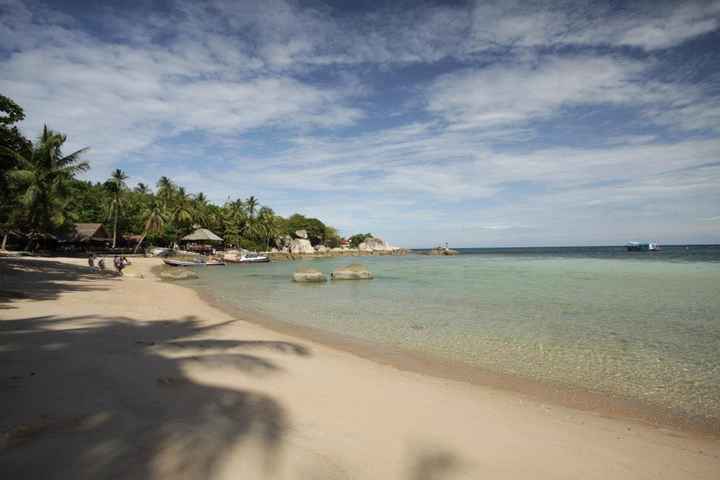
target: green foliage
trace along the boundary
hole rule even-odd
[[[309,218],[297,213],[288,218],[285,228],[285,233],[292,236],[296,230],[304,230],[308,233],[308,238],[313,246],[324,243],[325,239],[326,227],[324,223],[315,218]]]
[[[352,248],[356,248],[367,239],[369,238],[373,238],[373,235],[370,233],[367,233],[363,234],[356,234],[351,237],[350,238],[350,247]]]
[[[63,155],[61,149],[67,137],[45,127],[36,144],[27,152],[14,151],[6,147],[0,147],[4,154],[13,156],[18,165],[8,173],[8,177],[17,187],[16,191],[18,195],[16,200],[21,210],[16,222],[28,232],[38,237],[45,237],[69,228],[72,222],[70,211],[72,200],[70,196],[70,185],[75,175],[88,169],[89,165],[85,162],[80,162],[79,158],[87,149],[79,150],[67,156]]]
[[[341,237],[335,228],[326,225],[324,235],[324,245],[329,248],[336,248],[340,246]]]
[[[139,183],[133,188],[127,186],[128,175],[120,169],[113,171],[109,179],[101,184],[78,180],[75,176],[90,167],[79,159],[86,148],[64,157],[60,150],[67,137],[45,128],[35,145],[22,137],[13,124],[25,118],[22,109],[10,99],[0,95],[0,167],[0,233],[15,229],[27,234],[53,234],[71,230],[73,223],[104,223],[106,229],[113,234],[113,245],[122,246],[124,234],[140,235],[140,243],[169,246],[198,226],[207,228],[224,238],[226,245],[253,250],[263,250],[271,248],[279,236],[302,229],[306,230],[313,246],[327,241],[329,246],[338,246],[340,238],[336,230],[317,219],[296,214],[287,219],[279,216],[253,196],[244,199],[228,200],[222,207],[211,203],[203,193],[191,194],[164,175],[157,181],[155,193],[147,184]]]
[[[18,227],[21,221],[19,200],[21,186],[10,180],[10,171],[16,169],[18,165],[15,153],[28,156],[32,148],[31,142],[22,135],[14,124],[24,119],[25,115],[21,107],[7,97],[0,95],[0,134],[0,231],[4,232]]]

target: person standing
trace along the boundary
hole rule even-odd
[[[116,270],[122,277],[122,271],[125,265],[124,264],[123,259],[119,256],[115,256],[113,262]]]
[[[90,268],[94,269],[95,267],[95,257],[94,253],[90,253],[88,257],[88,264]]]

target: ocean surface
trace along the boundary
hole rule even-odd
[[[490,371],[632,399],[689,417],[720,419],[720,246],[673,246],[657,252],[626,252],[624,247],[462,249],[456,257],[436,257],[420,255],[323,259],[199,269],[200,278],[189,284],[220,303],[265,315],[290,323],[312,327],[378,343],[398,346],[476,365]],[[290,275],[300,266],[316,268],[328,274],[335,268],[356,261],[366,264],[377,278],[369,281],[339,281],[322,284],[295,284]]]

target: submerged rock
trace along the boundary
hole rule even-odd
[[[165,280],[173,280],[171,281],[194,279],[198,278],[198,274],[195,272],[190,270],[179,268],[169,268],[164,270],[160,272],[160,277]]]
[[[368,279],[372,279],[373,277],[372,273],[368,271],[367,267],[358,263],[354,263],[344,267],[338,267],[331,275],[332,280],[345,280]]]
[[[326,275],[317,270],[310,268],[299,268],[293,275],[293,281],[298,282],[323,282],[327,281]]]

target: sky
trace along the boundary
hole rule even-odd
[[[89,145],[89,181],[105,180],[116,167],[128,172],[130,182],[154,185],[162,174],[221,205],[228,198],[255,196],[284,216],[297,212],[322,219],[345,235],[369,231],[393,244],[413,248],[448,243],[454,247],[622,244],[630,240],[666,243],[720,243],[720,1],[645,2],[551,1],[450,2],[394,1],[297,2],[281,0],[247,1],[0,1],[0,92],[16,101],[27,113],[20,129],[34,139],[45,125],[68,136],[66,152]]]

